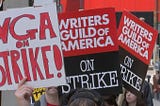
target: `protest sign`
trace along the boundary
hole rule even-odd
[[[42,95],[46,93],[45,92],[46,88],[35,88],[33,92],[32,91],[32,95],[31,104],[36,102],[39,101]]]
[[[106,9],[102,9],[88,10],[76,12],[64,13],[58,15],[59,19],[59,23],[60,33],[62,44],[62,48],[64,56],[64,60],[67,79],[67,84],[64,86],[62,86],[62,93],[66,93],[70,91],[70,89],[83,88],[96,89],[102,94],[116,94],[120,92],[121,92],[121,85],[120,74],[117,70],[119,65],[117,37],[116,34],[116,27],[115,10],[112,8],[108,8]]]
[[[61,48],[59,33],[57,13],[56,10],[56,4],[53,5],[46,8],[42,7],[33,8],[32,7],[8,10],[0,13],[0,50],[0,90],[12,90],[16,89],[18,84],[22,78],[26,76],[28,84],[36,88],[39,87],[44,87],[61,85],[66,83],[65,76],[63,60],[63,56]]]
[[[137,94],[138,94],[141,89],[143,81],[145,80],[145,78],[152,54],[154,46],[156,41],[157,35],[158,34],[156,30],[155,30],[150,26],[145,23],[138,18],[131,14],[131,13],[124,11],[122,15],[119,27],[117,34],[118,34],[118,42],[120,46],[120,52],[119,50],[120,60],[120,69],[124,86],[124,87]]]

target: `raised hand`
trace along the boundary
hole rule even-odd
[[[25,78],[23,78],[20,82],[16,91],[15,90],[15,95],[17,99],[18,105],[19,106],[30,106],[30,96],[32,95],[33,89],[31,86],[25,85],[25,83],[27,80],[26,76]]]

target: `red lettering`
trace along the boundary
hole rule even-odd
[[[31,40],[36,38],[36,34],[38,31],[38,29],[29,29],[24,32],[24,34],[18,34],[15,30],[16,25],[18,22],[19,21],[23,21],[23,19],[27,20],[25,19],[34,20],[35,18],[35,16],[31,14],[22,14],[22,15],[15,17],[11,22],[11,17],[5,19],[1,26],[0,27],[0,39],[2,39],[3,43],[7,43],[8,39],[9,32],[7,31],[10,31],[11,36],[15,39],[19,41],[24,40],[31,39]],[[45,31],[48,30],[50,34],[50,36],[51,38],[56,37],[56,36],[52,23],[50,19],[49,13],[45,12],[44,13],[40,13],[40,30],[39,28],[40,34],[40,39],[46,39],[46,35]]]
[[[18,48],[24,47],[23,46],[23,42],[19,41],[17,41],[16,46]]]
[[[2,57],[4,66],[0,65],[0,74],[2,77],[0,80],[0,86],[2,86],[6,84],[10,85],[12,84],[11,75],[12,74],[13,74],[12,76],[15,82],[15,83],[19,83],[19,82],[23,77],[23,73],[28,78],[28,82],[29,81],[33,80],[34,81],[38,79],[38,77],[42,80],[44,80],[44,78],[49,79],[54,77],[54,73],[52,73],[50,72],[49,63],[49,54],[53,54],[53,62],[55,65],[57,70],[59,71],[62,69],[63,63],[62,65],[63,60],[60,49],[57,45],[52,45],[54,46],[45,46],[40,48],[38,47],[34,49],[32,48],[18,50],[14,50],[2,52],[0,52],[0,57],[1,59]],[[40,68],[39,60],[42,56],[42,60],[43,64]],[[43,70],[44,68],[45,74],[44,76],[42,72]],[[24,72],[21,70],[23,67]],[[58,75],[61,75],[61,73],[58,73]],[[31,67],[31,72],[30,69],[30,65]],[[45,67],[43,68],[41,69],[41,67]]]
[[[46,77],[47,79],[55,77],[54,76],[54,75],[49,73],[48,59],[47,58],[46,53],[47,51],[51,51],[51,50],[50,46],[45,46],[47,47],[43,47],[41,48],[42,52],[43,63],[44,65]]]
[[[58,71],[61,70],[62,66],[62,56],[60,50],[57,45],[55,45],[53,46],[54,56],[55,64]]]
[[[57,36],[56,35],[52,27],[52,25],[49,14],[47,12],[45,13],[41,13],[40,16],[40,39],[46,39],[46,35],[45,30],[48,29],[50,33],[50,37],[52,38]]]
[[[22,79],[23,77],[19,67],[18,63],[17,63],[20,57],[20,55],[18,51],[14,50],[13,50],[9,53],[11,53],[10,56],[11,54],[11,59],[13,72],[14,74],[13,73],[16,84],[17,83],[19,83],[19,80],[17,79]]]
[[[8,78],[8,83],[9,85],[12,84],[11,78],[9,70],[9,64],[8,60],[9,52],[7,51],[5,52],[0,52],[0,57],[3,57],[4,64],[6,69],[6,74],[5,72],[6,76],[5,74],[6,78]]]
[[[29,51],[30,57],[31,67],[32,65],[33,76],[34,80],[37,80],[37,71],[40,77],[40,79],[44,79],[44,78],[42,74],[39,66],[37,62],[38,55],[39,51],[39,48],[36,48],[35,53],[33,53],[33,49],[30,48]]]
[[[24,41],[23,40],[24,46],[24,47],[27,46],[29,46],[29,44],[28,40]]]
[[[35,16],[30,14],[24,14],[19,16],[15,18],[14,18],[10,25],[10,32],[13,37],[18,40],[25,40],[29,38],[31,39],[35,39],[36,36],[35,35],[38,30],[36,29],[31,29],[26,31],[26,34],[22,35],[18,35],[15,31],[14,28],[15,30],[15,25],[17,22],[18,21],[21,19],[26,18],[28,18],[32,20],[33,19],[35,19]]]
[[[3,24],[3,26],[0,26],[0,38],[2,39],[3,43],[7,43],[8,39],[7,40],[8,36],[8,32],[9,24],[11,18],[6,18]]]
[[[1,75],[2,77],[1,76],[2,79],[0,83],[0,87],[4,85],[6,81],[6,74],[4,69],[1,65],[0,68]]]
[[[28,81],[32,81],[31,80],[29,69],[28,62],[27,58],[26,49],[22,49],[21,51],[22,55],[22,60],[24,69],[25,75],[26,76]]]

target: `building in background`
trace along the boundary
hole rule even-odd
[[[4,10],[12,8],[14,8],[27,7],[28,5],[28,0],[5,0],[4,3],[3,8]]]
[[[158,29],[159,29],[159,33],[160,31],[160,0],[129,0],[130,1],[126,0],[92,0],[92,3],[91,0],[58,0],[62,6],[62,12],[74,11],[78,11],[80,9],[86,9],[84,10],[88,9],[103,8],[111,7],[116,8],[114,9],[118,12],[123,12],[121,11],[125,10],[133,12],[153,12],[154,14],[154,27]]]

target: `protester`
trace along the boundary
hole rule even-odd
[[[114,95],[109,95],[107,96],[103,96],[105,106],[118,106],[116,99],[118,97]]]
[[[151,87],[150,88],[149,81],[147,82],[147,81],[144,81],[143,85],[142,86],[141,92],[143,93],[145,102],[147,104],[147,106],[153,106],[153,96],[152,96]],[[140,17],[139,19],[144,22],[145,22],[145,18],[144,17]],[[149,79],[148,79],[149,80]]]
[[[147,105],[148,106],[153,106],[153,97],[150,85],[149,84],[147,81],[143,81],[145,82],[143,83],[141,91],[143,94],[145,102]]]
[[[60,101],[58,91],[55,87],[50,87],[46,88],[46,93],[41,96],[40,100],[34,103],[35,104],[29,104],[31,103],[30,98],[32,96],[33,88],[25,84],[27,78],[23,78],[25,79],[22,79],[18,86],[17,90],[15,91],[15,95],[17,99],[18,105],[19,106],[105,106],[104,103],[104,101],[99,93],[94,90],[82,89],[70,90],[72,91],[67,94],[64,94],[62,97],[61,104]]]
[[[117,102],[118,106],[122,106],[125,96],[126,89],[123,87],[122,88],[122,93],[119,94],[117,98]]]
[[[160,71],[158,70],[157,70],[155,75],[153,77],[153,89],[154,97],[158,100],[160,100]]]
[[[81,88],[82,89],[71,90],[68,94],[64,94],[61,100],[62,100],[61,102],[61,106],[105,106],[104,103],[104,101],[100,94],[94,90],[85,89]]]
[[[59,96],[58,91],[56,87],[50,87],[46,88],[46,92],[45,94],[41,96],[40,100],[31,105],[30,105],[31,101],[30,103],[30,97],[32,96],[33,88],[29,86],[25,85],[25,83],[27,79],[28,78],[23,78],[25,79],[21,79],[23,80],[19,83],[18,88],[15,93],[16,99],[17,97],[18,106],[55,106],[59,106]]]
[[[126,91],[125,93],[125,97],[123,102],[123,106],[146,106],[146,104],[143,98],[143,96],[137,96],[129,91]]]

